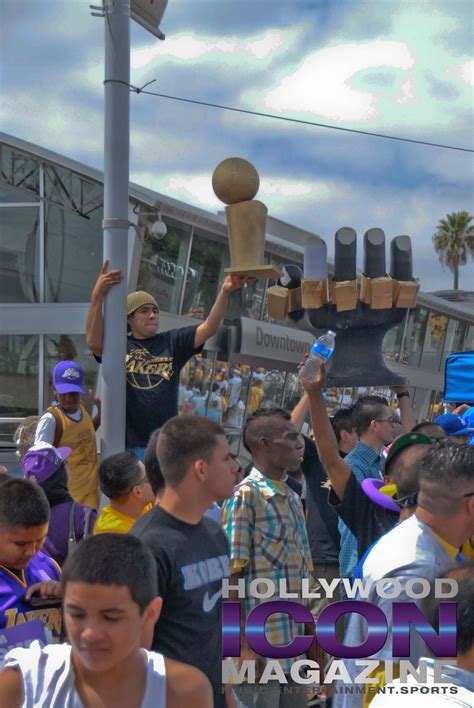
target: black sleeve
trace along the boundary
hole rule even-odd
[[[305,435],[303,435],[305,445],[303,461],[302,460],[301,467],[302,471],[305,477],[311,476],[315,474],[320,475],[322,466],[320,461],[315,443],[310,438]]]
[[[197,348],[194,346],[196,332],[198,325],[192,325],[194,326],[185,327],[173,330],[170,333],[173,339],[173,345],[174,355],[179,369],[181,369],[192,356],[201,352],[202,351],[204,344]]]
[[[364,532],[367,524],[367,515],[371,513],[370,507],[375,504],[367,497],[353,473],[351,473],[346,485],[342,501],[331,487],[328,499],[329,505],[333,507],[339,516],[356,538],[360,538],[361,532]]]
[[[329,498],[329,504],[335,509],[342,520],[357,539],[359,557],[382,535],[393,528],[398,521],[398,514],[385,509],[374,502],[366,495],[354,474],[351,474],[345,489],[343,499],[340,501],[332,489]]]

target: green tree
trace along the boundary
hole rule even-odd
[[[467,264],[469,257],[474,257],[474,226],[470,223],[474,218],[467,211],[462,211],[456,213],[448,214],[445,219],[439,221],[436,233],[432,237],[432,241],[436,252],[442,265],[446,265],[453,272],[454,278],[454,290],[459,289],[459,267]]]

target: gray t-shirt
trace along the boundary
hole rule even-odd
[[[152,649],[170,658],[187,663],[201,670],[210,680],[213,690],[215,708],[226,706],[222,686],[221,625],[222,579],[230,575],[227,539],[220,525],[204,516],[198,524],[188,524],[171,515],[159,506],[155,507],[139,519],[132,528],[131,533],[141,538],[151,550],[156,560],[158,572],[158,595],[163,598],[163,607],[155,628]]]

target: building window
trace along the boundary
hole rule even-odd
[[[81,398],[89,411],[90,409],[90,398],[88,394],[90,388],[95,394],[99,366],[87,346],[85,335],[81,334],[72,334],[68,335],[58,334],[51,334],[44,337],[44,379],[43,406],[45,410],[50,405],[54,398],[52,386],[52,372],[55,365],[61,360],[72,360],[78,362],[84,370],[85,374],[85,381],[84,385],[87,393]]]
[[[447,326],[445,342],[441,366],[443,369],[447,357],[452,353],[461,351],[466,329],[466,324],[458,320],[455,320],[450,318]]]
[[[216,300],[220,286],[225,277],[224,268],[229,266],[229,255],[227,243],[217,236],[199,229],[195,229],[193,239],[190,259],[185,288],[182,314],[201,319],[206,318]]]
[[[102,213],[99,208],[87,215],[69,211],[62,207],[48,202],[44,208],[45,218],[45,302],[89,302],[92,290],[96,281],[102,261],[102,230],[101,223]]]
[[[405,319],[404,321],[389,331],[386,335],[383,342],[383,351],[384,357],[388,362],[392,361],[397,362],[400,360],[400,350],[404,331]]]
[[[470,351],[474,350],[474,325],[472,325],[467,329],[464,344],[462,348],[463,351]]]
[[[429,316],[424,341],[422,358],[421,363],[421,368],[437,372],[440,368],[444,343],[448,322],[448,317],[432,311]]]
[[[24,417],[37,414],[38,406],[38,347],[39,337],[35,335],[0,335],[0,416],[10,418]]]
[[[1,181],[18,190],[17,192],[7,188],[5,184],[1,184],[1,195],[3,201],[21,201],[25,202],[32,201],[34,195],[39,195],[40,173],[39,164],[37,160],[30,156],[18,152],[2,144],[1,149]]]
[[[420,307],[409,312],[405,335],[400,354],[400,362],[409,365],[417,367],[420,362],[425,334],[427,318],[427,312],[426,308]]]
[[[4,303],[26,303],[39,301],[39,209],[35,207],[0,207],[0,301]]]
[[[155,298],[160,308],[166,312],[179,313],[179,309],[189,243],[191,228],[186,225],[167,218],[162,218],[168,229],[166,236],[162,240],[158,240],[148,237],[144,239],[142,255],[136,290],[143,290],[152,294]],[[195,272],[188,269],[187,281],[192,281]]]
[[[235,291],[230,294],[225,314],[225,321],[231,323],[233,319],[243,316],[253,319],[260,320],[263,314],[262,312],[265,292],[265,280],[261,279],[255,279],[245,282],[241,289]]]

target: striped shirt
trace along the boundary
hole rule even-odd
[[[345,457],[345,461],[351,469],[358,482],[361,483],[366,478],[380,478],[380,455],[371,448],[359,440],[353,450]],[[358,561],[357,541],[355,537],[343,521],[339,518],[338,527],[341,537],[339,559],[340,577],[351,577],[357,565]]]
[[[248,584],[257,577],[273,580],[277,589],[275,599],[279,599],[279,580],[286,580],[286,590],[299,594],[292,601],[308,604],[306,600],[301,600],[301,579],[310,576],[312,563],[301,500],[284,482],[269,479],[254,467],[246,478],[235,488],[233,496],[222,505],[222,524],[230,543],[231,572],[235,573],[242,570],[246,586],[245,610],[247,615],[261,601],[248,595]],[[302,625],[294,622],[287,614],[276,613],[267,620],[265,633],[268,641],[277,646],[289,644],[296,635],[304,633]],[[284,672],[289,673],[294,659],[280,660]]]

